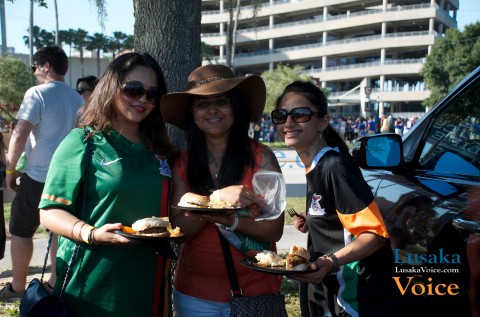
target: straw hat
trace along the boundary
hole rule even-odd
[[[188,89],[183,92],[170,93],[162,96],[160,104],[162,116],[164,121],[183,129],[187,128],[186,120],[188,111],[190,111],[190,96],[198,95],[205,96],[223,93],[235,88],[239,90],[245,99],[246,105],[250,108],[251,122],[257,122],[260,118],[264,109],[266,97],[266,88],[263,79],[257,75],[236,78],[232,71],[227,67],[223,65],[212,65],[212,64],[197,68],[188,76]]]

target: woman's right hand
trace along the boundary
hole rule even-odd
[[[301,217],[295,216],[294,221],[294,225],[297,229],[303,233],[309,232],[308,231],[308,225],[306,221],[306,217],[307,217],[305,212],[301,212]]]

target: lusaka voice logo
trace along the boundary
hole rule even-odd
[[[455,296],[459,294],[459,285],[455,283],[446,284],[441,281],[443,274],[458,274],[460,271],[458,267],[451,267],[461,264],[461,258],[459,254],[452,254],[444,253],[443,249],[439,249],[438,253],[420,254],[401,254],[399,249],[394,249],[396,269],[395,267],[395,273],[405,274],[406,273],[418,276],[423,276],[423,274],[435,274],[434,277],[429,277],[426,279],[419,279],[412,276],[393,276],[396,285],[402,295],[410,293],[416,296],[442,296],[446,295]],[[423,266],[428,264],[428,267]]]

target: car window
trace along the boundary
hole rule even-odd
[[[444,173],[453,173],[461,175],[467,175],[476,176],[480,175],[480,132],[479,128],[480,122],[480,80],[476,80],[478,81],[472,85],[451,103],[436,119],[429,132],[428,137],[419,159],[419,164],[422,169]]]

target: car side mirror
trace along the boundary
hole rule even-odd
[[[352,155],[359,165],[363,168],[382,168],[389,169],[397,167],[403,162],[403,153],[402,140],[400,136],[396,134],[378,134],[363,137],[355,141],[352,151]]]

